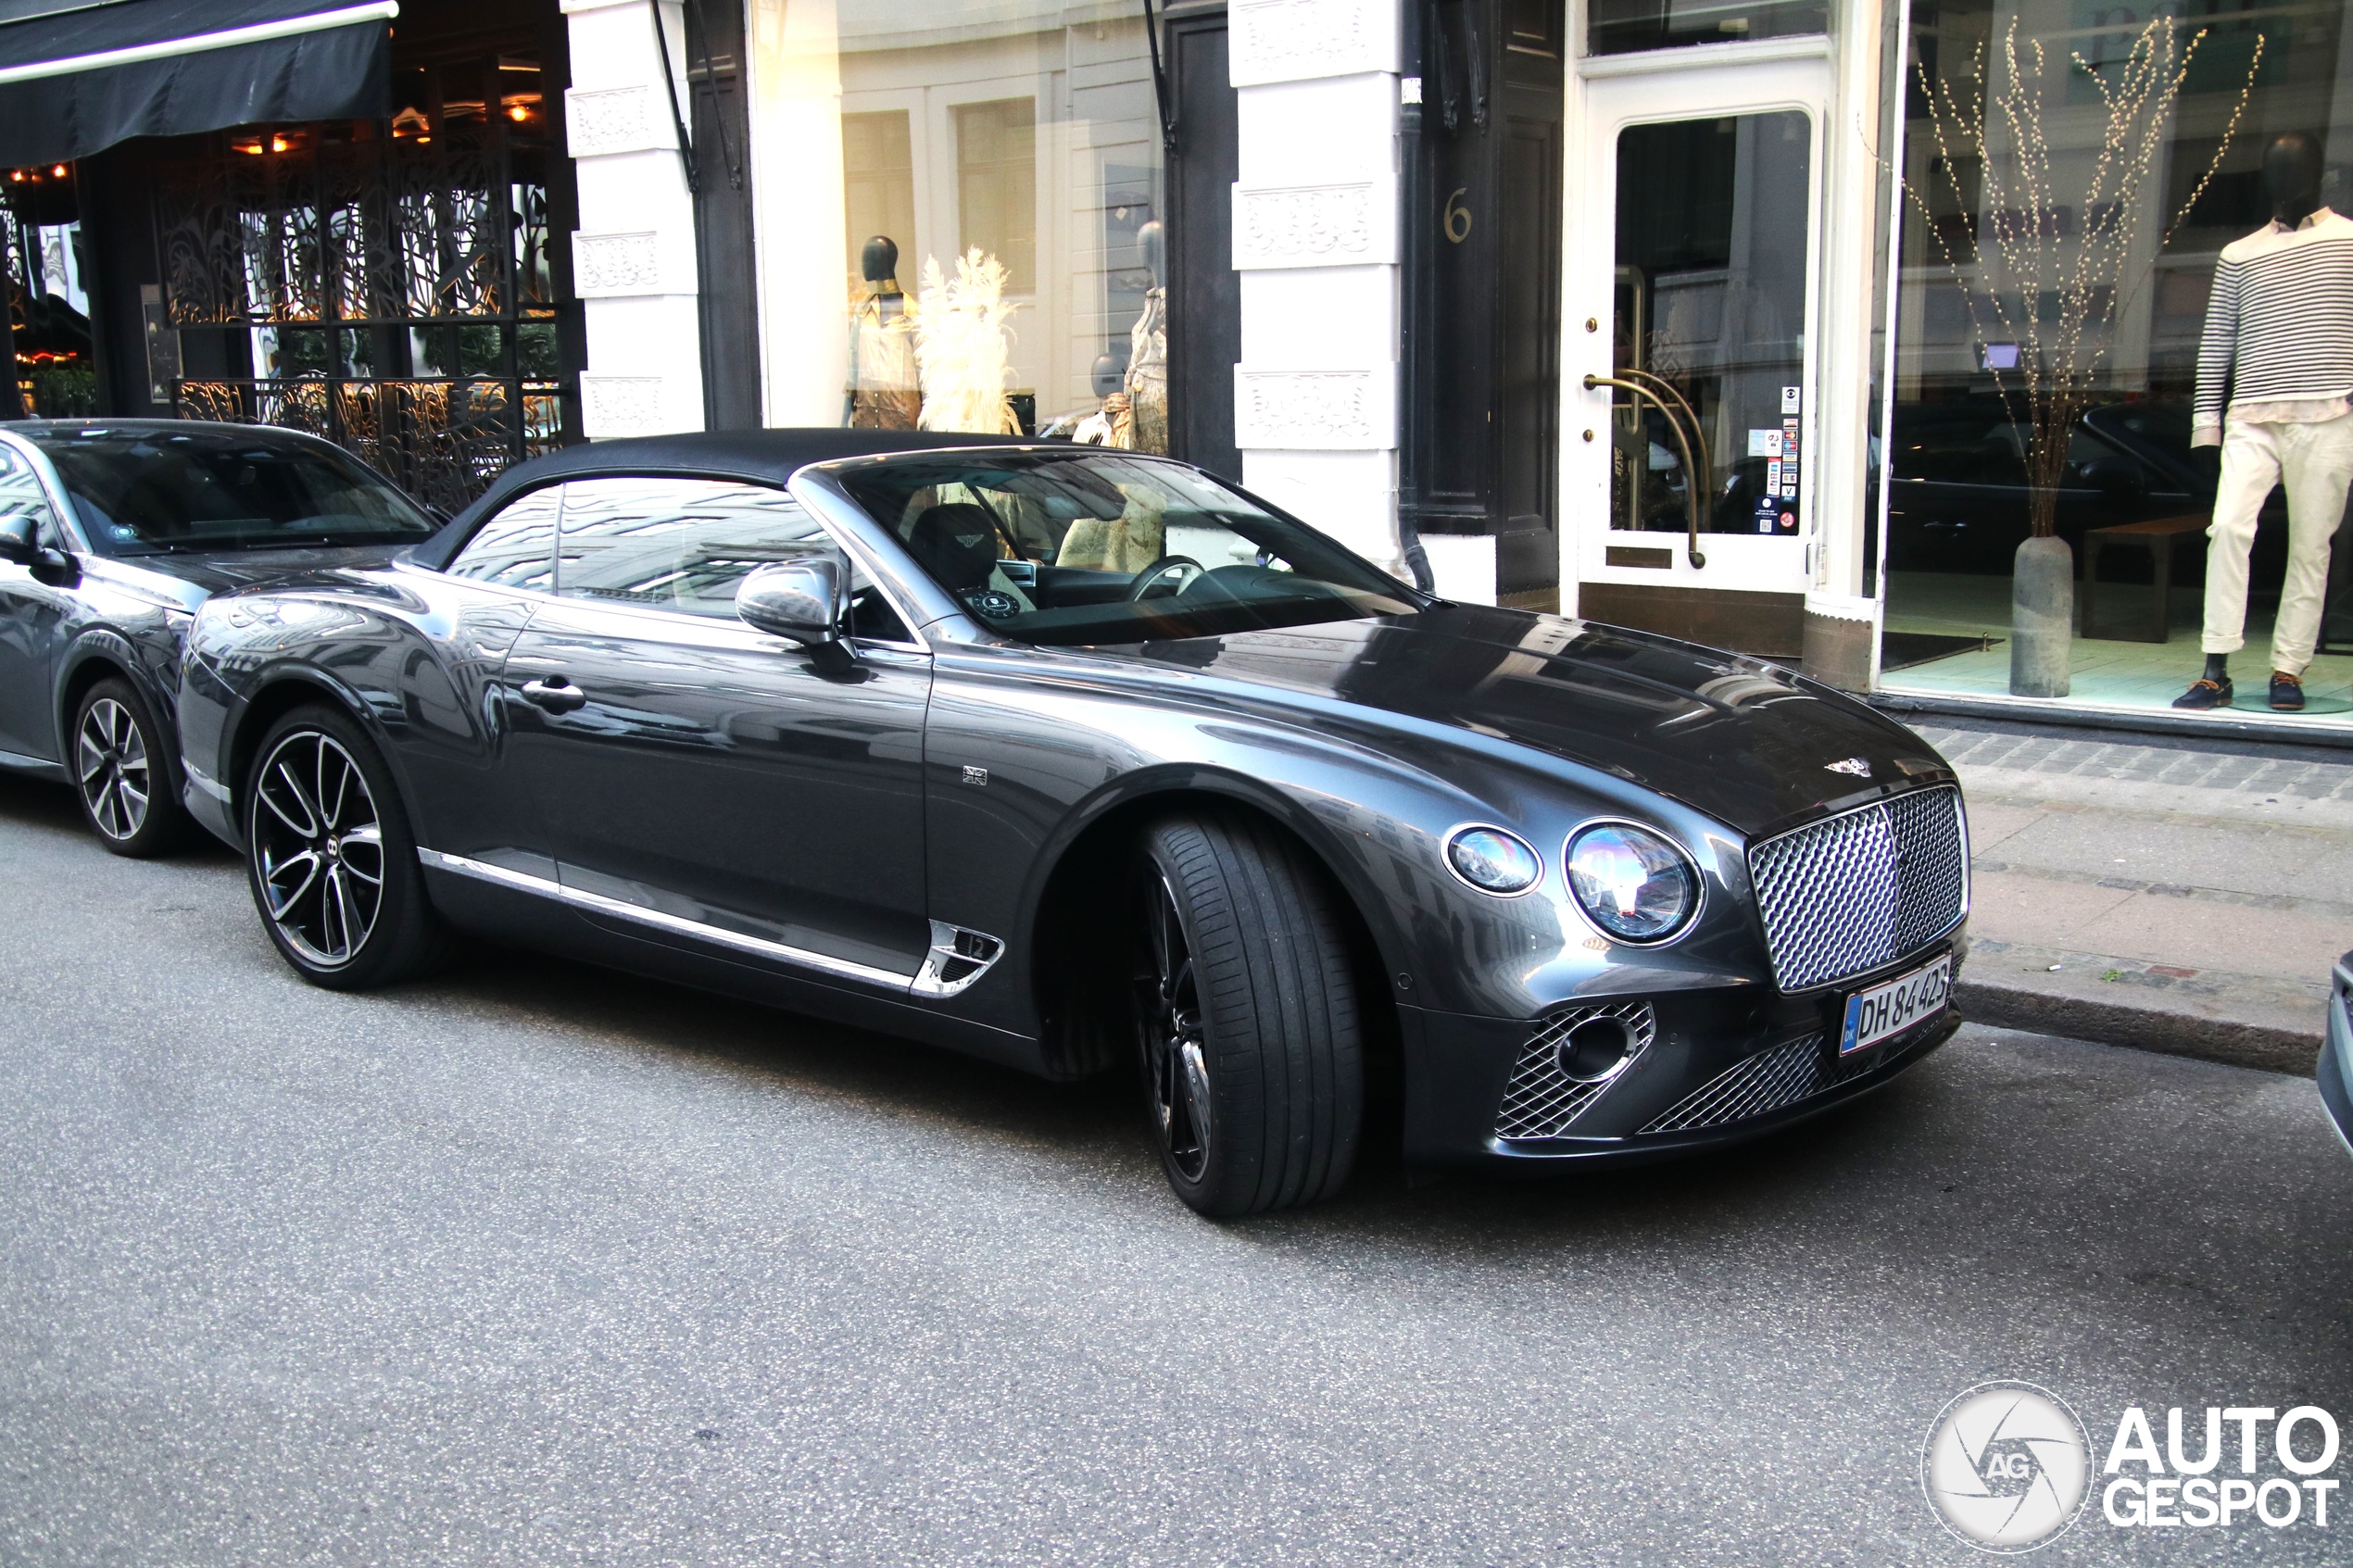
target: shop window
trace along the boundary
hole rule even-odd
[[[2244,593],[2231,572],[2209,605],[2208,523],[2230,506],[2215,445],[2193,445],[2202,401],[2218,413],[2247,378],[2275,375],[2293,350],[2274,347],[2264,364],[2200,358],[2223,251],[2269,229],[2281,185],[2278,149],[2299,145],[2324,213],[2353,210],[2353,129],[2336,84],[2353,65],[2353,8],[2258,0],[2227,15],[2095,12],[2048,0],[2006,8],[1983,0],[1916,7],[1904,64],[1904,220],[1897,257],[1887,474],[1885,684],[1961,696],[2058,696],[2108,706],[2165,709],[2202,671],[2206,646],[2228,642],[2238,709],[2266,710],[2271,668],[2301,666],[2308,718],[2353,719],[2353,541],[2331,515],[2296,525],[2282,490],[2240,498],[2256,515]],[[2095,607],[2029,674],[2012,667],[2030,621],[2012,613],[2020,545],[2038,533],[2061,542],[2055,571]],[[2330,574],[2318,600],[2289,586],[2309,573],[2333,531]],[[2327,416],[2326,395],[2289,417]],[[2140,108],[2112,112],[2102,90]],[[2352,229],[2334,251],[2353,257]]]
[[[96,392],[82,237],[70,170],[63,165],[8,170],[0,190],[0,251],[5,253],[17,408],[34,417],[72,417],[95,411]],[[0,402],[0,419],[14,412]]]
[[[1073,10],[1024,0],[977,12],[955,0],[840,0],[827,7],[751,0],[752,79],[768,422],[774,424],[967,431],[1096,442],[1151,451],[1170,450],[1168,218],[1163,90],[1144,5]],[[1230,375],[1208,379],[1230,407]]]
[[[551,116],[558,101],[527,49],[484,44],[480,53],[421,65],[395,56],[396,113],[389,120],[250,127],[195,140],[193,149],[152,166],[155,214],[162,272],[148,346],[157,398],[182,416],[300,428],[335,442],[446,512],[463,507],[510,464],[553,448],[576,432],[575,362],[568,365],[553,251],[568,169]]]
[[[1826,0],[1591,0],[1588,8],[1587,54],[1594,56],[1827,32],[1829,9]]]

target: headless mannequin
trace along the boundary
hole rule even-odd
[[[2323,171],[2323,151],[2312,138],[2299,132],[2286,132],[2275,138],[2265,150],[2262,170],[2264,187],[2271,204],[2273,220],[2293,232],[2321,206],[2320,193]],[[2228,680],[2228,653],[2206,654],[2202,679],[2221,684]]]
[[[1129,408],[1125,437],[1113,444],[1155,454],[1169,451],[1165,230],[1157,220],[1142,224],[1136,238],[1152,282],[1145,296],[1144,308],[1131,332],[1131,350],[1125,378]]]
[[[861,270],[867,295],[853,310],[849,386],[845,402],[845,424],[850,428],[914,429],[921,398],[916,389],[903,293],[894,275],[900,249],[889,237],[877,234],[867,239],[861,252]],[[869,334],[884,334],[873,342],[864,341]]]
[[[1101,405],[1099,410],[1077,422],[1071,439],[1079,444],[1110,445],[1115,411],[1113,399],[1120,395],[1124,381],[1124,368],[1113,355],[1106,353],[1096,357],[1090,370],[1090,385]],[[1117,407],[1124,409],[1126,401],[1123,397]]]

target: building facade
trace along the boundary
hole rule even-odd
[[[1891,702],[2163,723],[2212,643],[2203,531],[2226,486],[2193,428],[2217,258],[2272,215],[2267,157],[2308,142],[2322,203],[2353,204],[2353,41],[2344,0],[2117,6],[2075,0],[505,0],[467,9],[414,0],[385,19],[384,92],[344,115],[252,120],[32,158],[9,172],[19,395],[58,411],[260,418],[319,427],[452,505],[506,462],[556,442],[693,429],[840,423],[1100,441],[1201,461],[1444,595],[1630,624],[1777,659]],[[2242,708],[2198,721],[2353,737],[2353,546],[2337,533],[2310,655],[2295,650],[2313,552],[2276,494],[2257,507],[2238,665],[2257,688],[2267,659],[2307,658],[2303,713]],[[2037,534],[2062,541],[2069,607],[2020,583],[2018,548]]]

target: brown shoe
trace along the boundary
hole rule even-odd
[[[2271,675],[2269,692],[2269,707],[2277,711],[2301,711],[2305,706],[2303,684],[2299,676],[2275,671]]]
[[[2225,677],[2220,681],[2202,678],[2196,680],[2183,696],[2173,700],[2172,708],[2183,709],[2205,710],[2231,705],[2234,693],[2232,682]]]

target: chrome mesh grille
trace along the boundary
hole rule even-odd
[[[1558,1047],[1577,1025],[1596,1018],[1615,1018],[1623,1023],[1634,1042],[1624,1062],[1628,1068],[1648,1049],[1655,1032],[1655,1017],[1649,1002],[1632,1001],[1570,1008],[1547,1018],[1520,1051],[1499,1111],[1495,1133],[1503,1139],[1559,1137],[1626,1070],[1603,1082],[1580,1082],[1561,1069]]]
[[[1747,859],[1777,983],[1784,992],[1800,991],[1869,971],[1915,950],[1952,927],[1966,910],[1968,884],[1966,832],[1958,789],[1947,786],[1899,796],[1803,827],[1750,847]]]
[[[1834,1061],[1825,1060],[1823,1035],[1811,1035],[1747,1058],[1690,1094],[1641,1129],[1642,1134],[1701,1130],[1727,1125],[1772,1113],[1827,1091],[1891,1060],[1881,1050]]]

